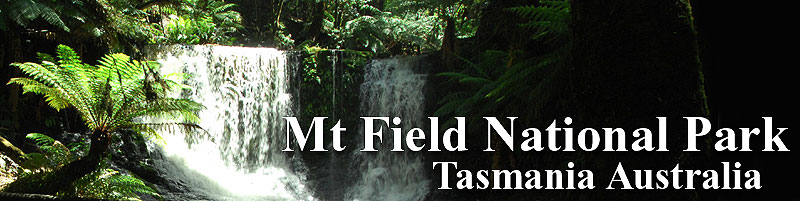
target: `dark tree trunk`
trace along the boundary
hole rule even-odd
[[[705,155],[681,152],[685,147],[686,122],[682,117],[703,117],[708,115],[697,44],[690,7],[685,0],[661,0],[651,1],[629,0],[573,0],[572,4],[573,68],[571,74],[575,91],[576,121],[587,127],[619,127],[633,130],[640,127],[657,128],[657,117],[668,117],[669,134],[668,143],[670,152],[636,152],[590,153],[592,160],[587,161],[586,167],[597,167],[595,178],[612,178],[613,168],[621,161],[628,169],[670,169],[680,162],[681,168],[694,169],[705,163],[700,160]],[[575,199],[624,200],[698,200],[700,195],[699,191],[688,191],[651,193],[635,191],[631,193],[602,193]],[[597,186],[605,188],[609,183],[601,182]]]
[[[321,1],[315,4],[314,13],[311,24],[309,27],[308,32],[308,36],[307,34],[308,39],[315,40],[316,42],[320,42],[322,41],[318,41],[318,37],[321,33],[324,19],[325,5],[325,1]]]
[[[442,43],[441,51],[442,57],[442,62],[444,65],[446,71],[457,71],[455,68],[457,60],[455,57],[455,40],[456,42],[455,33],[455,20],[452,18],[448,18],[446,21],[446,25],[444,33],[444,37]]]
[[[2,49],[7,49],[6,52],[9,63],[14,62],[20,62],[23,60],[22,53],[22,27],[12,24],[6,32],[6,46]],[[11,114],[12,127],[15,129],[20,129],[21,125],[20,118],[21,114],[19,112],[20,104],[21,87],[18,85],[9,86],[9,91],[8,102]],[[3,84],[7,83],[9,78],[16,77],[20,73],[19,69],[11,67],[4,63],[2,67],[8,69],[8,77],[0,83]]]
[[[85,156],[66,165],[39,178],[35,178],[35,175],[30,178],[21,178],[9,185],[5,190],[6,192],[23,193],[50,194],[54,194],[64,187],[70,185],[71,183],[96,170],[106,155],[111,141],[111,134],[103,131],[94,131],[91,136],[91,143],[89,153]]]
[[[382,11],[384,10],[385,4],[385,0],[373,0],[368,3],[369,5],[378,9]]]

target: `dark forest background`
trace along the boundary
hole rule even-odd
[[[797,109],[794,95],[785,91],[793,86],[792,80],[791,51],[785,51],[793,44],[797,44],[798,40],[790,36],[797,34],[797,30],[788,29],[789,19],[797,17],[788,10],[789,5],[776,7],[742,2],[733,2],[721,5],[718,1],[693,1],[701,50],[701,57],[704,67],[712,119],[718,122],[720,127],[746,127],[758,126],[760,122],[752,119],[763,116],[774,116],[777,124],[793,127],[797,119],[794,114]],[[755,152],[720,153],[719,160],[742,160],[757,167],[764,175],[764,185],[770,185],[763,190],[755,192],[716,192],[725,199],[742,200],[773,199],[778,200],[796,200],[792,194],[793,184],[800,176],[792,173],[797,167],[787,162],[798,156],[792,152],[777,153]],[[798,146],[798,136],[786,135],[784,140],[788,146]],[[758,29],[745,28],[758,23]],[[755,11],[752,15],[742,13],[748,11]]]

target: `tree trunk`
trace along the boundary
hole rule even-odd
[[[23,60],[22,53],[22,27],[12,24],[6,32],[7,36],[6,40],[7,46],[3,48],[10,50],[8,53],[9,54],[10,62],[20,62]],[[19,113],[20,105],[21,86],[17,85],[10,85],[9,90],[8,103],[11,110],[11,114],[12,127],[16,130],[20,129],[21,126],[20,117],[22,114]],[[15,77],[20,73],[19,69],[10,67],[6,65],[2,68],[8,68],[9,70],[8,78]],[[4,80],[2,84],[6,83],[9,80]]]
[[[643,117],[650,119],[660,115],[707,116],[706,102],[695,34],[691,20],[691,14],[687,4],[678,0],[666,1],[608,0],[584,1],[573,1],[573,34],[574,44],[572,52],[574,60],[574,75],[581,99],[588,106],[598,103],[604,103],[604,107],[585,107],[582,111],[590,121],[600,123],[610,121],[623,123],[628,122],[639,123]]]
[[[651,1],[629,0],[573,0],[572,4],[573,68],[571,74],[575,91],[576,121],[587,127],[619,127],[632,130],[639,127],[657,128],[657,117],[668,117],[670,131],[676,134],[668,137],[669,152],[637,152],[589,153],[593,159],[586,162],[588,167],[597,167],[595,178],[611,178],[614,169],[619,161],[632,169],[669,169],[679,162],[682,168],[693,169],[706,163],[699,159],[705,156],[691,156],[681,152],[685,144],[685,136],[679,132],[687,129],[682,117],[703,117],[708,115],[701,67],[698,57],[698,48],[690,8],[687,2],[680,0],[661,0]],[[699,191],[682,191],[678,193],[640,193],[620,194],[600,193],[579,199],[620,200],[698,200]]]
[[[87,155],[64,166],[54,171],[47,173],[43,176],[38,177],[35,175],[19,179],[8,186],[5,190],[6,192],[23,193],[50,194],[54,194],[64,187],[69,185],[73,182],[94,171],[98,168],[99,164],[106,156],[111,140],[111,134],[104,131],[94,131],[91,136],[91,144],[89,152]]]
[[[318,36],[321,34],[323,25],[325,8],[325,1],[321,1],[315,4],[314,13],[311,24],[309,27],[308,32],[308,38],[317,42],[321,42],[322,41],[318,41]]]
[[[445,67],[445,71],[457,71],[455,68],[457,60],[455,56],[455,20],[449,16],[446,20],[446,25],[444,33],[444,37],[442,43],[441,51],[442,57],[442,62]]]

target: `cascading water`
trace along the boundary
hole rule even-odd
[[[283,116],[293,116],[292,103],[288,80],[291,73],[287,66],[287,53],[275,49],[216,46],[168,46],[155,48],[151,57],[161,63],[161,73],[167,75],[171,73],[182,75],[182,83],[188,87],[173,93],[177,97],[189,98],[206,106],[199,114],[201,120],[200,125],[207,131],[207,135],[184,133],[178,130],[163,134],[165,145],[150,144],[156,156],[151,164],[167,182],[166,186],[159,189],[166,200],[317,200],[306,186],[311,182],[317,183],[314,190],[332,200],[418,201],[424,199],[428,192],[428,180],[421,156],[412,152],[392,152],[392,133],[384,127],[383,143],[377,145],[378,152],[363,152],[363,133],[352,133],[358,144],[353,144],[351,151],[354,155],[341,156],[331,153],[322,160],[305,161],[300,155],[280,151],[286,146]],[[422,72],[423,57],[400,57],[371,61],[364,69],[364,80],[360,87],[360,116],[401,117],[403,134],[413,127],[424,127],[424,91],[428,75]],[[338,56],[337,51],[332,51],[331,70],[336,76]],[[307,181],[306,176],[311,171],[317,175],[313,181]],[[333,90],[332,107],[337,108],[336,90]],[[307,161],[315,164],[311,170],[306,167]],[[336,89],[337,77],[331,83]],[[361,128],[349,131],[364,130],[362,123]]]
[[[361,86],[361,110],[362,116],[378,117],[399,117],[402,121],[402,129],[404,134],[413,127],[419,127],[423,126],[425,98],[424,91],[428,75],[420,72],[421,57],[417,56],[372,60],[364,69],[364,80]],[[348,200],[401,201],[415,201],[424,199],[428,192],[429,179],[425,175],[424,163],[417,153],[409,152],[391,152],[393,145],[392,134],[384,125],[382,138],[383,143],[377,145],[378,153],[373,153],[356,151],[354,158],[360,163],[357,168],[362,173],[361,178],[351,190],[348,195]],[[363,137],[359,137],[361,141],[359,150],[364,149]]]
[[[199,113],[201,120],[200,124],[207,132],[207,138],[198,133],[196,138],[177,131],[162,135],[166,144],[162,149],[164,160],[156,160],[154,166],[166,176],[172,178],[193,193],[166,194],[167,200],[184,199],[253,200],[316,200],[304,186],[303,165],[299,159],[291,158],[281,150],[285,145],[285,134],[282,117],[292,115],[290,94],[288,92],[288,76],[285,52],[270,48],[255,48],[216,46],[170,46],[158,48],[154,57],[162,64],[161,70],[162,74],[177,73],[184,74],[186,78],[182,83],[189,86],[175,95],[204,104],[206,109]]]

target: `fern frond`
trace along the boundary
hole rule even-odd
[[[48,86],[38,81],[28,78],[11,78],[7,84],[17,84],[22,85],[23,93],[33,93],[38,94],[44,96],[47,103],[53,108],[59,111],[70,106],[69,100],[65,99],[65,95],[60,91],[54,88]]]
[[[52,25],[62,29],[67,32],[70,32],[70,29],[66,24],[56,12],[56,11],[49,7],[42,7],[40,11],[42,12],[38,15],[40,15],[42,19],[43,19]]]
[[[28,153],[23,156],[26,159],[21,166],[24,167],[31,169],[42,168],[52,168],[52,166],[50,166],[51,162],[44,154],[40,153]]]
[[[9,1],[10,4],[7,10],[3,8],[3,11],[8,12],[6,15],[13,21],[22,26],[27,27],[30,22],[36,19],[41,18],[52,25],[62,29],[69,32],[70,30],[63,21],[56,11],[44,2],[37,1],[31,0],[16,0],[14,1]]]
[[[481,86],[492,82],[492,81],[485,78],[473,77],[468,77],[459,80],[459,83],[472,85]]]
[[[469,78],[472,76],[463,73],[453,72],[441,72],[443,73],[438,73],[437,76],[443,77],[447,77],[451,79],[452,80],[459,80]]]
[[[131,113],[136,116],[143,116],[159,118],[163,118],[180,119],[184,121],[196,123],[201,119],[195,113],[205,108],[203,105],[190,100],[185,99],[163,98],[158,100],[149,102],[143,105],[144,108],[139,108],[140,112]]]
[[[31,159],[30,163],[25,164],[26,167],[37,168],[45,168],[50,169],[59,167],[72,161],[74,158],[69,149],[61,143],[46,135],[39,133],[30,133],[25,137],[34,141],[39,147],[40,153],[31,153],[26,156]]]
[[[533,31],[530,37],[534,40],[542,40],[547,43],[562,42],[567,39],[568,31],[568,22],[570,18],[570,10],[569,3],[565,0],[554,0],[546,1],[542,0],[536,5],[523,6],[510,8],[508,10],[522,17],[529,19],[529,22],[521,24],[522,27]]]
[[[39,146],[49,146],[54,144],[55,142],[56,141],[52,138],[46,135],[39,133],[30,133],[26,135],[26,138],[32,140]]]
[[[47,61],[52,63],[57,61],[55,59],[52,55],[49,54],[38,52],[37,53],[37,59],[41,62]]]
[[[70,47],[62,44],[57,46],[56,51],[56,58],[58,58],[58,63],[61,65],[70,65],[81,64],[82,62],[79,55]]]
[[[445,116],[454,115],[458,113],[458,109],[465,101],[465,99],[456,99],[458,100],[447,101],[434,112],[434,116]]]
[[[33,63],[16,63],[12,64],[31,78],[12,78],[8,83],[22,85],[24,92],[31,92],[44,95],[50,106],[56,109],[62,109],[68,107],[74,107],[90,130],[100,130],[110,133],[120,129],[133,128],[157,139],[161,137],[150,126],[161,127],[169,126],[191,129],[200,128],[195,123],[200,121],[195,113],[204,108],[201,104],[185,99],[166,98],[167,93],[174,87],[181,86],[176,82],[162,77],[154,68],[151,62],[142,62],[135,60],[131,60],[129,56],[122,54],[109,54],[101,58],[98,65],[94,66],[82,63],[79,56],[69,47],[61,45],[57,48],[56,63],[51,62],[47,55],[40,55],[43,60],[41,64]],[[144,124],[140,123],[143,118],[155,118],[168,121],[173,120],[178,122]]]
[[[153,196],[157,198],[161,196],[153,189],[149,187],[141,180],[133,176],[123,174],[113,169],[101,168],[77,180],[68,188],[59,192],[59,195],[77,197],[99,199],[122,200],[140,200],[138,194],[144,194]]]

